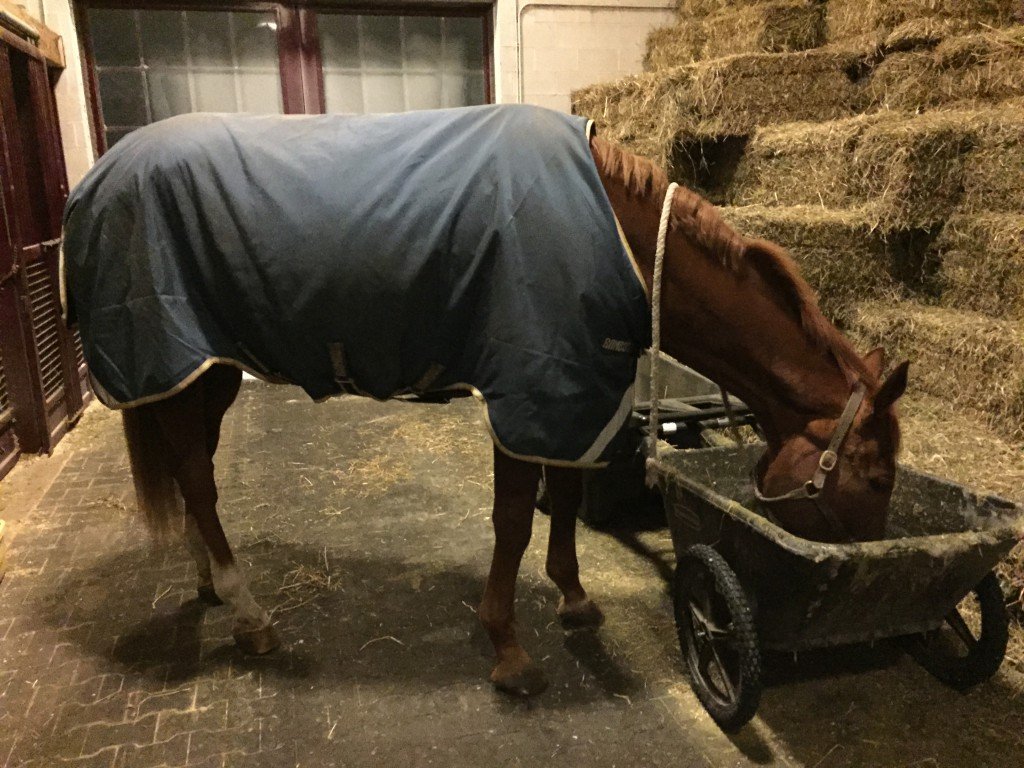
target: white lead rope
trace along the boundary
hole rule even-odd
[[[661,293],[663,266],[669,220],[677,184],[671,182],[665,195],[659,224],[652,282],[652,337],[650,367],[650,398],[649,431],[646,449],[648,462],[656,457],[659,426],[659,415],[660,385],[659,376],[661,305]]]

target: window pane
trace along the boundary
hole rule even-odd
[[[364,75],[364,101],[365,111],[369,113],[384,113],[405,111],[405,102],[403,78],[401,74],[375,74],[369,73]]]
[[[446,67],[450,69],[477,69],[482,70],[484,65],[482,21],[478,18],[455,17],[444,19],[444,58]]]
[[[404,19],[405,25],[405,37],[404,58],[406,67],[412,69],[436,70],[441,59],[441,19],[434,17],[408,17]]]
[[[99,73],[99,86],[102,97],[102,107],[105,125],[130,126],[138,126],[148,123],[144,86],[142,74],[140,70],[114,70]]]
[[[98,66],[130,66],[138,63],[138,46],[134,16],[134,12],[116,9],[89,9],[88,17],[95,59]]]
[[[485,48],[483,23],[479,17],[451,18],[441,16],[359,15],[320,12],[318,16],[327,112],[388,112],[479,104],[485,102],[484,52]]]
[[[481,103],[482,88],[478,88],[476,80],[478,76],[471,74],[451,74],[445,73],[443,77],[443,107],[455,107]],[[482,78],[479,79],[482,85]]]
[[[276,38],[276,15],[272,12],[184,11],[106,9],[89,11],[96,71],[108,145],[125,134],[125,129],[193,111],[280,113],[283,109]]]
[[[193,74],[196,104],[196,110],[203,112],[235,112],[240,110],[236,97],[234,73],[229,70],[196,70]]]
[[[362,75],[358,73],[333,73],[324,71],[324,79],[325,99],[328,112],[360,114],[367,112],[363,99]]]
[[[443,103],[442,96],[442,83],[440,75],[434,74],[425,75],[419,74],[406,74],[405,80],[407,103],[407,108],[412,110],[421,109],[434,109]]]
[[[349,69],[360,69],[360,62],[358,17],[340,14],[319,14],[317,20],[324,70]]]
[[[132,128],[109,129],[105,131],[105,138],[107,147],[113,146],[118,141],[133,130],[135,129],[134,127]]]
[[[181,69],[165,69],[150,69],[147,73],[152,120],[155,121],[192,111],[189,84],[189,76],[187,70]]]
[[[251,113],[276,114],[283,111],[282,95],[279,76],[276,71],[258,72],[253,71],[244,73],[239,79],[242,102],[239,107],[242,111]]]
[[[235,47],[237,62],[240,67],[270,67],[276,69],[278,65],[277,34],[277,26],[272,13],[261,14],[249,13],[231,13],[234,31]]]
[[[142,60],[149,66],[186,65],[186,51],[184,29],[184,15],[179,11],[147,11],[139,14],[140,35],[142,46]]]
[[[365,69],[400,69],[402,65],[400,28],[400,16],[361,16],[359,20],[362,64]]]
[[[230,13],[190,12],[185,14],[188,32],[191,61],[194,66],[234,66],[234,57],[232,51],[230,20]]]

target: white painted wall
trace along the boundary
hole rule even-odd
[[[670,23],[674,18],[674,0],[562,0],[558,2],[532,2],[528,0],[497,0],[495,15],[495,80],[497,101],[532,103],[569,112],[571,91],[576,88],[640,72],[647,34],[651,29]]]
[[[28,13],[62,36],[66,62],[66,68],[59,80],[56,89],[56,99],[68,176],[70,185],[76,184],[95,161],[89,130],[87,107],[74,17],[69,0],[22,0]]]
[[[495,96],[498,103],[530,103],[570,111],[570,93],[575,88],[640,72],[646,36],[651,29],[673,21],[675,0],[562,0],[558,2],[534,2],[530,0],[496,0],[494,11]],[[75,25],[70,0],[22,0],[28,12],[62,36],[67,66],[59,81],[56,94],[70,185],[77,183],[94,161],[88,125],[87,106]]]

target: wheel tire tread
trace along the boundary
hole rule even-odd
[[[975,648],[962,658],[952,658],[931,653],[920,635],[909,637],[908,650],[920,665],[940,681],[959,691],[965,691],[991,678],[998,670],[1004,658],[1008,639],[1008,628],[1009,620],[1002,591],[995,573],[990,571],[972,590],[978,599],[982,618],[981,635]]]
[[[733,639],[740,659],[741,687],[739,701],[730,707],[723,707],[712,699],[694,679],[693,688],[701,703],[722,729],[728,732],[737,731],[753,717],[759,704],[761,692],[761,656],[754,617],[745,593],[735,574],[721,555],[708,545],[694,545],[687,550],[677,565],[674,598],[675,615],[684,662],[687,658],[684,634],[688,630],[681,626],[682,608],[682,575],[687,559],[695,560],[711,574],[717,591],[725,601],[731,613]]]

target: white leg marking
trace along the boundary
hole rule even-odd
[[[244,578],[236,564],[221,566],[215,561],[211,561],[214,590],[221,599],[232,607],[235,615],[235,631],[248,631],[263,628],[270,624],[269,615],[259,607],[249,591]]]

